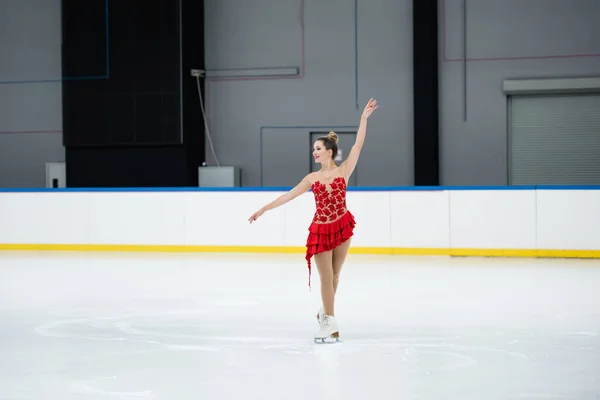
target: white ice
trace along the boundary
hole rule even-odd
[[[474,258],[367,256],[350,255],[342,273],[336,308],[342,343],[314,344],[312,334],[318,328],[315,316],[320,304],[318,271],[313,268],[312,291],[308,290],[307,268],[302,255],[268,255],[0,252],[0,399],[68,400],[73,399],[310,399],[494,400],[523,399],[600,399],[600,260],[553,260]]]

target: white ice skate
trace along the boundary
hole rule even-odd
[[[339,342],[339,333],[337,323],[334,317],[327,315],[323,315],[320,325],[320,330],[314,334],[314,339],[316,343],[325,343],[326,339],[331,338],[335,339],[336,342]]]
[[[324,308],[322,307],[321,306],[317,314],[317,319],[320,327],[324,314]]]

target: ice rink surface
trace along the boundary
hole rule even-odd
[[[0,399],[70,400],[75,399],[272,399],[335,400],[372,399],[425,400],[600,399],[600,260],[560,260],[379,256],[350,255],[342,273],[336,308],[342,344],[315,344],[311,336],[318,327],[315,315],[320,304],[318,271],[313,269],[312,292],[308,288],[307,268],[301,253],[292,255],[0,252]]]

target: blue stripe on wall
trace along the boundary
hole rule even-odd
[[[217,187],[213,188],[197,187],[160,187],[138,188],[120,188],[0,188],[0,193],[12,193],[25,192],[29,193],[40,192],[256,192],[287,191],[292,189],[292,187]],[[536,186],[433,186],[429,187],[425,186],[389,186],[367,187],[349,187],[347,191],[354,192],[381,191],[464,191],[468,190],[475,191],[485,190],[490,191],[521,190],[600,190],[600,185],[542,185]]]

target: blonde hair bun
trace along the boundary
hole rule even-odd
[[[338,137],[336,133],[332,131],[330,131],[328,135],[329,138],[332,139],[337,145],[338,139]]]

